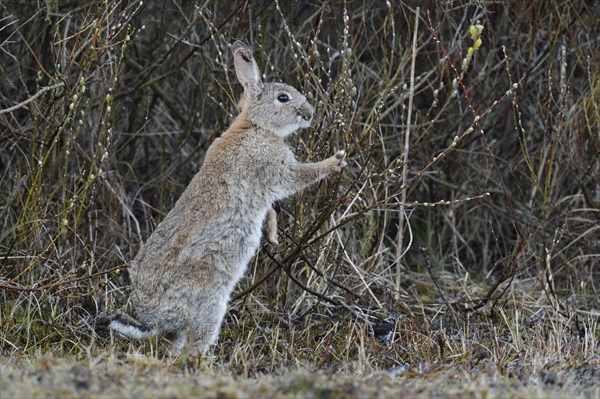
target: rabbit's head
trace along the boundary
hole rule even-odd
[[[246,114],[247,119],[252,123],[281,137],[285,137],[299,129],[309,127],[314,113],[314,109],[303,95],[290,85],[279,83],[263,83],[260,74],[258,67],[250,49],[240,41],[236,41],[232,46],[235,68],[238,79],[244,87],[244,94],[241,101],[242,109]]]

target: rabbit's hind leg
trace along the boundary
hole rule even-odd
[[[200,316],[196,321],[191,352],[197,354],[203,355],[207,353],[211,346],[215,344],[218,338],[221,327],[227,308],[227,298],[221,298],[217,299],[219,296],[217,298],[213,298],[208,306],[203,306]]]
[[[180,330],[176,332],[169,335],[169,340],[170,344],[168,352],[171,357],[175,357],[181,355],[183,350],[186,345],[188,341],[188,332],[184,330]]]

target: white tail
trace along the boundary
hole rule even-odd
[[[110,323],[109,328],[114,331],[129,338],[137,339],[141,340],[151,338],[158,335],[159,331],[156,327],[152,328],[138,322],[133,319],[128,318],[124,318],[118,314]]]

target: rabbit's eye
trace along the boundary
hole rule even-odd
[[[279,102],[284,103],[288,102],[289,100],[289,96],[286,94],[280,94],[277,98]]]

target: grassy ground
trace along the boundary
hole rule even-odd
[[[483,367],[476,372],[459,367],[447,370],[420,374],[400,375],[381,371],[358,375],[328,374],[312,370],[281,370],[273,374],[265,374],[249,377],[232,374],[230,370],[205,366],[195,369],[150,357],[120,359],[110,356],[102,356],[79,360],[72,358],[43,357],[34,359],[4,362],[0,376],[5,397],[100,397],[216,397],[245,398],[288,397],[332,398],[349,397],[415,398],[430,397],[466,398],[475,397],[500,398],[514,397],[521,398],[551,398],[564,397],[573,398],[598,397],[599,385],[593,381],[600,375],[600,368],[557,367],[552,370],[536,370],[525,378],[501,375],[492,368]]]
[[[600,72],[598,2],[557,0],[538,2],[457,1],[327,2],[240,1],[235,3],[151,2],[116,0],[84,3],[3,1],[0,6],[0,387],[1,397],[130,396],[290,396],[599,397],[600,370]],[[110,336],[97,317],[128,309],[128,262],[172,206],[202,163],[204,152],[236,115],[239,92],[228,47],[237,38],[251,43],[266,80],[281,80],[299,87],[316,107],[315,126],[291,138],[292,147],[300,160],[320,160],[343,148],[349,155],[349,167],[341,174],[279,204],[279,246],[264,244],[236,291],[213,356],[203,359],[166,359],[163,341],[130,342]]]

